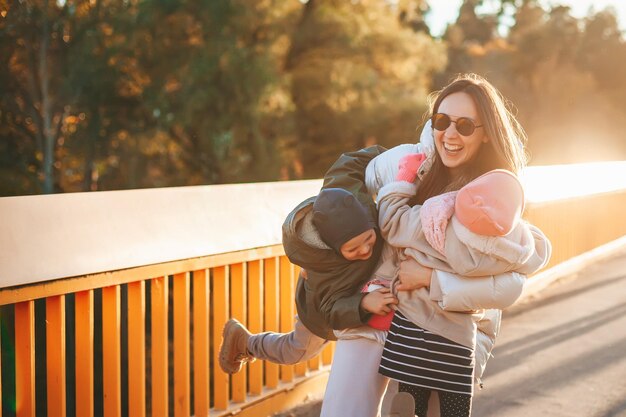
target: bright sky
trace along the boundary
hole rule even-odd
[[[578,17],[586,16],[591,8],[595,11],[600,11],[611,5],[617,12],[618,19],[622,31],[626,31],[626,1],[622,0],[540,0],[540,3],[548,10],[550,6],[561,5],[566,5],[571,7],[573,16]],[[426,20],[434,36],[441,36],[447,24],[456,20],[459,8],[463,0],[429,0],[428,2],[431,8],[431,12]],[[486,0],[483,7],[487,10],[493,9],[497,2]]]

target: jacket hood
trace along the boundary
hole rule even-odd
[[[333,249],[323,241],[319,233],[313,223],[313,207],[316,197],[310,197],[301,203],[289,213],[283,225],[283,237],[294,238],[302,241],[308,245],[318,249]]]
[[[329,270],[332,268],[338,268],[349,262],[323,241],[319,233],[313,223],[313,204],[316,197],[311,197],[299,204],[287,217],[283,225],[283,244],[286,254],[291,262],[305,269],[324,270]]]

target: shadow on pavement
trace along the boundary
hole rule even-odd
[[[510,368],[525,360],[529,355],[540,351],[595,330],[599,327],[620,319],[626,315],[626,303],[615,306],[611,306],[605,310],[592,312],[588,315],[582,318],[577,318],[566,323],[534,333],[525,336],[502,345],[496,345],[492,354],[499,359],[489,364],[485,376],[493,376]],[[519,348],[526,345],[526,347]]]

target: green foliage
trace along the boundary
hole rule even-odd
[[[609,9],[578,19],[563,5],[546,11],[537,0],[500,0],[491,13],[479,13],[483,0],[464,0],[457,21],[449,26],[442,39],[434,39],[423,21],[429,10],[425,0],[354,0],[264,0],[251,3],[243,0],[172,0],[117,2],[109,0],[22,1],[0,3],[0,195],[11,195],[319,177],[339,153],[375,143],[387,146],[415,140],[425,110],[427,94],[460,72],[479,72],[495,83],[517,107],[518,116],[528,132],[534,163],[556,163],[595,159],[626,159],[626,143],[615,121],[623,119],[626,106],[626,45],[613,10]]]
[[[289,26],[284,23],[301,5],[272,0],[251,6],[246,2],[221,0],[198,2],[172,0],[117,3],[100,0],[58,3],[34,2],[12,4],[0,22],[2,67],[2,106],[0,110],[3,157],[0,173],[3,177],[1,194],[8,195],[39,192],[47,177],[44,160],[50,159],[56,169],[51,173],[55,191],[70,191],[180,185],[278,178],[279,158],[275,143],[262,137],[261,128],[265,116],[264,99],[279,90],[278,75],[281,46],[275,46]],[[54,123],[53,129],[47,129],[43,122],[46,117]],[[47,136],[53,144],[50,150],[44,144]]]
[[[378,1],[349,2],[325,0],[307,2],[293,40],[288,62],[292,77],[292,95],[296,109],[296,123],[299,141],[297,146],[306,177],[320,177],[339,153],[376,142],[387,145],[413,139],[418,116],[423,111],[431,73],[445,65],[445,49],[424,33],[416,33],[402,24],[393,10],[386,3]]]
[[[468,10],[476,6],[476,1],[464,1],[465,12],[479,20],[459,17],[458,21],[449,27],[445,37],[449,43],[449,64],[445,71],[436,76],[435,85],[444,85],[455,73],[472,71],[486,76],[515,104],[518,117],[527,131],[532,158],[531,164],[550,164],[626,158],[626,142],[613,121],[624,117],[626,106],[626,81],[623,77],[626,61],[626,45],[613,11],[605,10],[581,19],[571,16],[569,8],[561,6],[548,10],[543,9],[536,0],[501,1],[502,7],[492,15],[478,15]],[[514,23],[506,36],[494,36],[489,39],[465,35],[477,32],[477,26],[466,27],[481,21],[486,25],[501,21],[503,8],[515,5]]]

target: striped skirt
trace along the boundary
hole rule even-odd
[[[474,350],[464,346],[416,326],[398,311],[396,311],[385,343],[379,370],[381,374],[397,381],[435,390],[472,395],[473,386]]]

